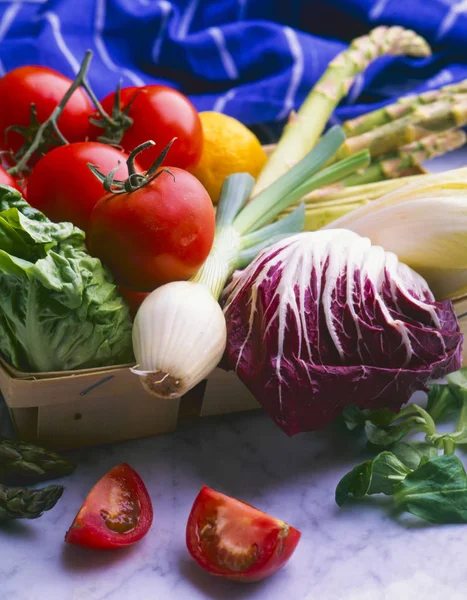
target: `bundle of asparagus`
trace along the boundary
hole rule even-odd
[[[394,103],[344,123],[343,128],[347,138],[334,160],[349,156],[363,150],[369,150],[372,160],[368,167],[343,179],[337,184],[310,194],[306,198],[306,230],[315,230],[365,203],[386,193],[426,172],[420,163],[461,147],[466,143],[466,134],[460,127],[467,125],[467,80],[434,90],[404,97]],[[350,88],[356,75],[364,70],[375,59],[384,55],[428,56],[431,50],[425,40],[412,31],[397,27],[378,27],[368,34],[353,41],[347,50],[336,57],[308,96],[297,113],[292,115],[277,145],[256,182],[254,194],[270,185],[279,175],[286,171],[315,145],[334,109]]]

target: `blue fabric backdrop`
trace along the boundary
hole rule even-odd
[[[281,122],[294,106],[298,106],[332,57],[354,37],[379,24],[400,24],[414,29],[427,38],[436,53],[429,59],[384,58],[379,60],[357,79],[347,98],[336,113],[337,119],[347,118],[409,91],[429,89],[467,77],[467,0],[23,0],[0,0],[0,74],[27,63],[48,65],[72,77],[77,70],[85,49],[91,48],[95,53],[90,80],[98,95],[103,96],[114,88],[120,78],[124,85],[158,82],[169,83],[189,95],[199,110],[219,110],[234,116],[247,124]]]

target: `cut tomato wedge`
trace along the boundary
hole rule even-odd
[[[289,560],[295,549],[301,536],[300,532],[286,523],[270,516],[245,503],[203,486],[195,501],[188,519],[186,534],[187,547],[191,555],[198,564],[209,573],[237,581],[259,581],[275,573]]]
[[[151,526],[153,518],[153,508],[147,489],[139,475],[127,463],[123,463],[110,470],[92,489],[78,513],[65,537],[67,543],[79,545],[95,549],[111,549],[123,547],[137,542],[145,536]]]

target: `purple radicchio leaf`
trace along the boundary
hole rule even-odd
[[[332,421],[350,404],[369,409],[388,408],[397,412],[416,390],[425,390],[427,379],[441,377],[461,367],[462,335],[450,301],[436,302],[424,279],[404,264],[400,263],[395,255],[348,230],[329,230],[299,234],[280,242],[265,250],[243,271],[235,274],[223,297],[228,336],[225,360],[228,368],[233,369],[276,423],[289,435],[322,428]]]

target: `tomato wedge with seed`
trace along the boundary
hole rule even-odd
[[[123,463],[110,470],[91,490],[65,537],[67,543],[84,546],[89,548],[102,550],[118,548],[133,544],[143,538],[151,527],[153,516],[153,508],[147,489],[139,475],[127,463]]]
[[[195,501],[187,522],[186,541],[189,552],[196,562],[209,573],[233,580],[247,582],[259,581],[277,572],[291,557],[301,537],[301,533],[281,520],[276,519],[245,503],[204,486]]]

